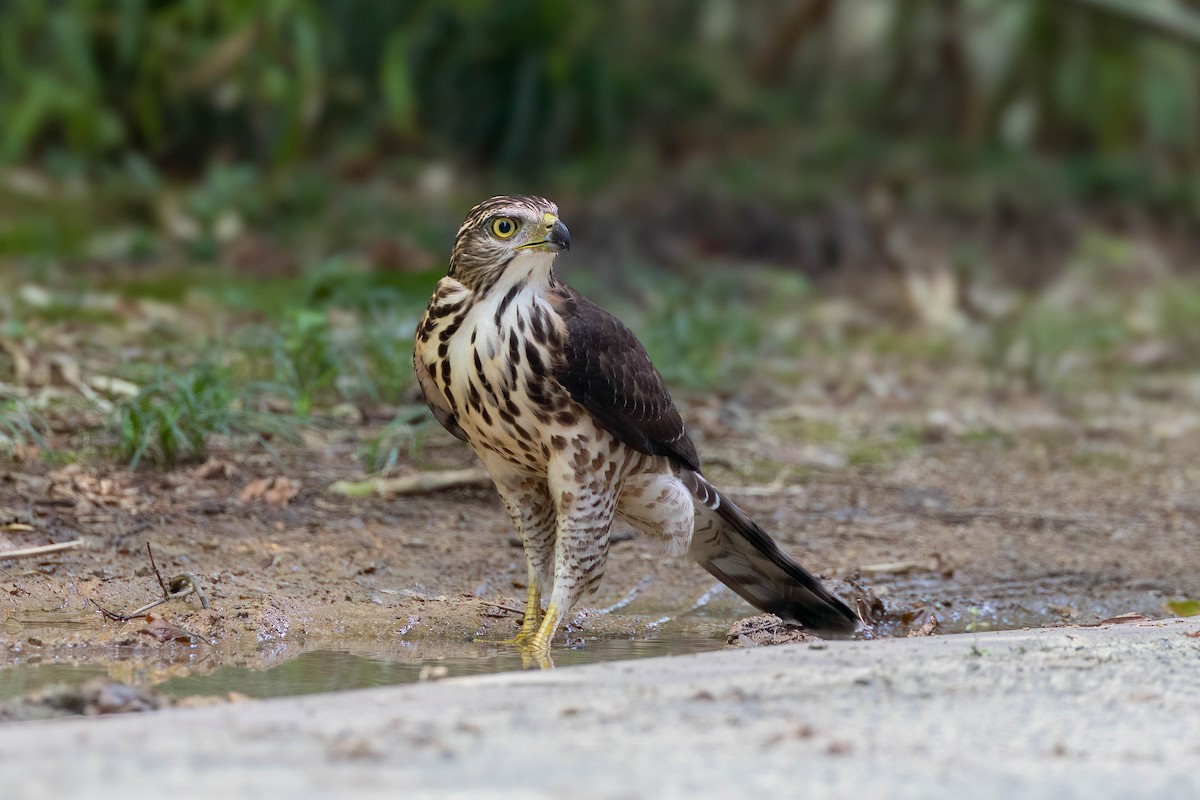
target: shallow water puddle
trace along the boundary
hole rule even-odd
[[[127,654],[124,662],[119,652],[110,653],[111,660],[92,660],[83,664],[24,664],[0,668],[0,699],[16,697],[58,685],[77,686],[92,678],[120,674],[120,679],[129,683],[150,684],[158,692],[171,697],[222,696],[235,692],[255,699],[347,690],[409,683],[442,678],[520,670],[523,666],[517,649],[488,641],[456,648],[453,656],[427,657],[401,648],[390,654],[361,655],[341,650],[309,650],[265,669],[228,665],[205,671],[203,646],[191,648],[184,658],[195,663],[166,668],[167,672],[186,673],[160,680],[165,668],[131,666],[133,654]],[[576,647],[554,649],[553,658],[557,667],[609,661],[688,654],[722,649],[723,639],[696,637],[669,637],[660,639],[593,639],[580,642]]]
[[[172,696],[227,694],[234,691],[254,697],[269,697],[335,691],[418,682],[422,680],[521,670],[521,656],[515,648],[481,644],[478,656],[462,655],[431,660],[389,660],[326,650],[305,653],[263,672],[237,667],[222,667],[209,675],[196,675],[173,679],[158,685],[155,689]],[[562,666],[702,652],[719,649],[724,642],[710,639],[616,640],[590,640],[583,647],[554,650],[554,665]]]
[[[77,687],[92,678],[103,677],[122,684],[149,688],[170,698],[240,695],[263,698],[346,690],[523,669],[519,650],[493,640],[470,641],[451,637],[406,638],[407,628],[395,630],[396,638],[300,637],[265,644],[252,638],[229,637],[210,645],[173,642],[162,646],[121,644],[105,647],[43,647],[39,636],[63,626],[106,625],[96,615],[58,612],[22,612],[10,620],[21,623],[17,631],[8,631],[7,666],[0,666],[0,700],[21,697],[55,686]],[[1099,590],[1062,577],[1037,584],[1026,581],[997,581],[948,596],[939,582],[917,577],[877,582],[880,595],[889,598],[888,611],[861,639],[905,636],[936,613],[939,633],[1006,629],[1072,623],[1092,624],[1132,611],[1151,617],[1164,617],[1162,593],[1151,590]],[[705,601],[676,616],[657,616],[653,607],[634,614],[622,603],[590,613],[591,636],[572,635],[570,646],[557,645],[551,654],[557,667],[649,657],[678,655],[723,649],[729,624],[745,616],[749,609],[723,596],[712,603]]]

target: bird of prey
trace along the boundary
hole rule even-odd
[[[819,631],[849,633],[859,626],[855,614],[788,555],[736,505],[704,478],[695,448],[659,374],[634,334],[620,321],[559,280],[552,269],[558,252],[570,248],[571,238],[555,204],[536,196],[499,196],[474,206],[458,231],[446,276],[440,280],[416,332],[414,367],[426,402],[443,427],[472,446],[493,480],[522,542],[529,572],[525,617],[515,641],[543,665],[558,625],[582,597],[596,589],[603,575],[614,516],[667,547],[672,556],[686,554],[755,607]],[[540,604],[549,595],[543,617]]]

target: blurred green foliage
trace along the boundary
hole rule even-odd
[[[365,0],[8,0],[0,10],[0,158],[11,163],[37,159],[63,173],[111,162],[194,174],[217,160],[249,162],[270,170],[328,154],[350,160],[395,152],[442,157],[522,171],[590,162],[596,179],[608,176],[611,162],[670,161],[700,150],[756,148],[762,131],[788,132],[829,158],[844,150],[868,161],[902,141],[921,141],[948,160],[998,149],[1052,153],[1082,188],[1100,194],[1136,190],[1148,182],[1164,183],[1166,196],[1191,200],[1200,141],[1200,12],[1190,0],[768,0],[748,5],[734,0],[568,3],[552,0],[412,0],[398,4]],[[234,172],[210,189],[217,194],[240,191],[248,174]],[[201,194],[192,199],[197,206],[224,207]]]
[[[537,162],[568,149],[598,145],[613,133],[613,92],[634,70],[620,51],[622,44],[651,44],[635,25],[613,26],[616,8],[536,0],[499,4],[470,1],[383,3],[361,0],[314,2],[310,0],[200,0],[42,3],[38,0],[12,0],[0,14],[0,90],[7,122],[0,137],[0,156],[12,162],[40,152],[63,165],[135,152],[184,169],[219,154],[270,165],[291,163],[338,136],[352,148],[357,141],[445,142],[477,157],[510,163]],[[647,8],[624,20],[653,19]]]
[[[995,385],[1054,391],[1103,376],[1185,368],[1200,358],[1200,283],[1183,275],[1195,250],[1195,233],[1180,237],[1178,264],[1151,270],[1130,244],[1200,210],[1200,0],[612,0],[604,3],[456,0],[0,0],[0,315],[8,314],[1,335],[34,349],[60,331],[128,326],[129,358],[109,340],[82,337],[80,347],[105,350],[104,369],[139,386],[102,428],[123,460],[166,465],[203,456],[214,436],[271,438],[354,416],[348,407],[401,406],[400,417],[363,447],[365,463],[379,469],[419,454],[430,421],[403,406],[412,400],[411,336],[463,211],[486,187],[563,193],[582,245],[590,236],[584,270],[564,261],[567,278],[630,322],[673,388],[733,391],[803,350],[840,356],[855,350],[933,360],[982,358]],[[932,335],[844,312],[822,323],[816,293],[799,275],[762,277],[738,263],[800,266],[822,292],[823,265],[857,272],[854,292],[896,295],[880,277],[896,268],[887,240],[930,220],[965,252],[962,289],[1018,287],[1013,300],[962,327]],[[0,407],[0,451],[48,447],[48,427],[30,399],[6,400]],[[847,453],[853,465],[875,466],[916,445],[906,432],[891,432]],[[24,281],[54,288],[46,302],[12,300]],[[1080,202],[1095,204],[1078,224],[1058,225]],[[800,229],[803,251],[771,249]],[[996,221],[990,240],[962,220]],[[618,279],[600,263],[607,256],[628,267]],[[917,267],[937,251],[916,249]]]
[[[19,400],[0,400],[0,457],[9,458],[16,457],[21,449],[33,447],[48,453],[50,449],[45,438],[47,427],[44,420]]]

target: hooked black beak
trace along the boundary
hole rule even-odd
[[[554,251],[570,250],[571,240],[569,230],[561,220],[555,220],[544,241],[547,245],[551,245]]]

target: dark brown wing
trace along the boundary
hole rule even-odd
[[[446,401],[438,387],[429,366],[421,359],[420,350],[421,331],[426,329],[427,310],[418,327],[418,342],[414,351],[413,366],[423,398],[439,423],[448,431],[460,440],[468,441],[467,435],[457,421],[451,408]]]
[[[551,298],[553,305],[566,324],[567,336],[561,359],[554,367],[555,377],[601,426],[623,443],[643,453],[666,456],[682,466],[699,472],[699,457],[659,373],[635,335],[619,320],[567,286],[560,284],[553,291]]]
[[[467,435],[458,422],[452,411],[446,404],[434,381],[429,369],[419,358],[414,358],[414,367],[423,398],[436,419],[443,427],[457,438],[463,441],[468,441]]]

